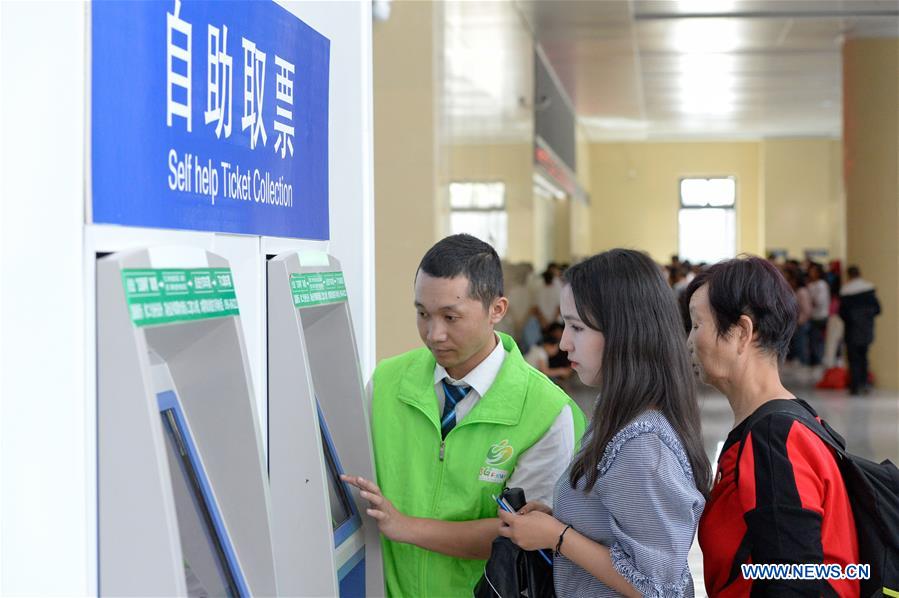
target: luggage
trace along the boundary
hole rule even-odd
[[[822,376],[821,380],[816,383],[815,388],[820,389],[844,389],[848,387],[848,382],[849,378],[847,368],[839,367],[833,367],[827,369]]]

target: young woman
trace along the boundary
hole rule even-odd
[[[710,484],[710,466],[702,444],[699,410],[679,312],[674,297],[656,264],[643,253],[617,248],[594,256],[566,270],[561,297],[561,315],[566,325],[561,344],[582,382],[600,389],[588,434],[566,473],[556,482],[553,510],[539,503],[529,503],[517,514],[499,513],[504,525],[499,532],[525,549],[555,549],[554,578],[558,596],[693,596],[693,586],[687,558]]]

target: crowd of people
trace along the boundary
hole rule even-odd
[[[768,261],[778,269],[791,288],[798,305],[796,328],[791,338],[785,358],[785,366],[796,372],[807,381],[817,381],[820,388],[848,388],[851,395],[867,394],[871,388],[872,376],[868,368],[868,350],[874,339],[874,318],[881,312],[874,285],[862,278],[859,266],[850,266],[846,271],[845,282],[840,261],[831,261],[827,266],[808,259],[801,261],[793,259],[779,260],[773,255],[768,255]],[[677,297],[681,299],[686,288],[697,275],[709,267],[705,264],[692,265],[673,256],[666,267],[670,284]],[[681,300],[682,310],[687,309]]]
[[[509,309],[505,319],[498,324],[497,329],[510,335],[515,340],[528,363],[554,380],[560,381],[570,379],[573,373],[566,352],[559,349],[563,329],[560,308],[560,296],[562,285],[562,273],[569,268],[567,264],[549,263],[543,272],[535,277],[533,265],[526,263],[512,264],[505,262],[502,266],[506,294],[509,299]]]
[[[841,261],[831,261],[827,266],[811,260],[779,259],[771,254],[767,260],[778,269],[790,286],[798,305],[797,323],[785,357],[785,365],[807,381],[816,382],[823,388],[848,388],[851,396],[869,393],[873,378],[868,366],[868,351],[874,337],[874,318],[881,312],[874,285],[862,278],[859,266],[850,266],[843,277]],[[544,271],[535,275],[532,264],[503,262],[503,270],[509,304],[509,312],[498,328],[514,338],[530,364],[555,380],[565,380],[573,376],[565,353],[558,348],[562,333],[559,297],[564,273],[569,265],[550,262]],[[679,302],[685,323],[689,320],[684,295],[690,283],[709,266],[704,263],[691,263],[674,255],[663,270],[668,283]]]

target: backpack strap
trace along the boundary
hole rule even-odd
[[[817,413],[804,399],[776,399],[767,402],[757,409],[749,418],[741,435],[739,447],[734,469],[735,483],[739,484],[739,464],[746,440],[753,426],[759,421],[772,414],[785,414],[801,422],[818,436],[826,445],[830,447],[841,457],[846,457],[845,440],[823,420],[819,421]],[[732,567],[731,575],[726,585],[730,584],[736,579],[739,565],[748,557],[751,547],[747,534],[741,543]],[[839,596],[829,581],[825,581],[823,595],[830,597]]]
[[[841,457],[846,457],[845,440],[823,420],[819,421],[816,412],[805,400],[798,399],[776,399],[766,402],[749,417],[741,435],[735,467],[735,482],[739,483],[739,464],[745,445],[746,440],[751,430],[757,422],[773,414],[783,414],[801,422],[818,436],[824,443],[830,447]]]

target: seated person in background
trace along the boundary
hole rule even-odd
[[[564,380],[571,376],[573,372],[565,354],[560,348],[561,336],[564,326],[558,323],[552,323],[544,332],[542,342],[534,345],[525,355],[525,359],[529,364],[549,377]],[[559,357],[563,358],[559,364]]]

